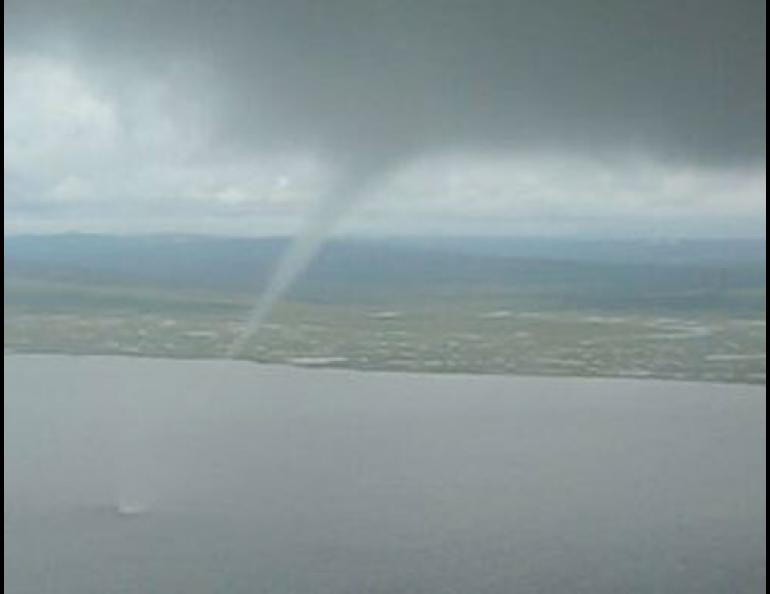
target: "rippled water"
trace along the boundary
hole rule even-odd
[[[12,593],[102,594],[121,593],[506,593],[713,593],[764,592],[766,581],[766,413],[765,388],[642,381],[540,379],[359,373],[256,366],[248,363],[10,355],[5,357],[5,588]]]

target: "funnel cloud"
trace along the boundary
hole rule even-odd
[[[385,161],[380,159],[368,162],[368,166],[363,163],[350,164],[340,175],[318,202],[317,206],[307,219],[306,225],[298,234],[286,252],[280,259],[266,288],[251,313],[244,328],[230,347],[227,354],[231,357],[239,356],[252,338],[256,335],[274,307],[313,260],[325,239],[339,220],[356,202],[364,197],[369,183],[376,182],[384,171]]]

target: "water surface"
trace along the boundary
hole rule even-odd
[[[764,387],[621,380],[584,380],[388,374],[286,368],[220,361],[179,361],[124,358],[10,355],[5,357],[5,586],[10,593],[58,594],[371,593],[709,593],[764,592],[766,580],[766,407]]]

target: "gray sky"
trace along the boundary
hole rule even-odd
[[[765,235],[765,4],[763,0],[472,0],[334,0],[134,1],[10,0],[5,7],[5,230],[184,231],[250,234],[291,232],[337,176],[367,176],[374,191],[347,218],[342,229],[353,232],[692,235]]]

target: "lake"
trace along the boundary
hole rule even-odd
[[[766,587],[766,396],[765,387],[652,381],[372,373],[263,366],[244,362],[6,354],[4,444],[5,587],[8,592],[37,594],[472,593],[760,593]]]

